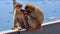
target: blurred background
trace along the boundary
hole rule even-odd
[[[25,6],[27,3],[32,3],[32,4],[37,6],[42,9],[42,11],[44,15],[44,23],[49,22],[55,21],[56,20],[60,20],[60,14],[59,16],[60,12],[60,1],[58,0],[17,0],[17,2],[22,4],[23,6],[23,10]],[[0,0],[0,31],[2,31],[7,30],[12,28],[13,22],[13,0]]]

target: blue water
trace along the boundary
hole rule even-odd
[[[30,2],[17,0],[17,2],[21,3],[22,5],[23,3],[23,9],[27,3],[31,3],[41,8],[44,15],[44,22],[49,22],[54,21],[55,18],[55,20],[58,19],[56,20],[60,19],[60,14],[59,16],[60,12],[60,2],[49,2],[47,1],[43,2],[45,1],[41,2]],[[12,25],[13,19],[13,1],[11,0],[0,0],[0,31],[2,31],[6,30],[11,29],[13,24]]]

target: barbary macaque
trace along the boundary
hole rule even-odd
[[[13,16],[14,24],[12,29],[17,29],[15,28],[22,29],[23,26],[25,29],[25,23],[26,23],[24,15],[22,9],[22,4],[16,3],[16,4],[14,8],[14,15]]]
[[[25,9],[27,13],[28,17],[29,15],[28,22],[31,27],[30,29],[41,29],[41,24],[43,23],[44,17],[42,12],[41,9],[31,4],[27,4],[25,7]]]

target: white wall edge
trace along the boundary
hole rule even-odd
[[[53,24],[60,22],[60,20],[55,20],[57,21],[47,22],[42,24],[42,26]]]
[[[43,23],[42,26],[53,24],[60,22],[60,20],[58,20],[51,22]],[[1,34],[13,32],[18,31],[18,29],[13,30],[9,29],[11,30],[1,31],[0,34]],[[22,29],[22,31],[23,31],[23,30]]]

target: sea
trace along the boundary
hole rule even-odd
[[[22,4],[23,5],[22,9],[24,9],[26,4],[29,3],[30,3],[37,6],[37,7],[41,8],[42,11],[44,15],[44,22],[42,23],[46,23],[51,22],[56,20],[60,20],[60,0],[16,0],[16,2]],[[0,0],[0,31],[3,31],[11,29],[13,25],[13,0]]]

